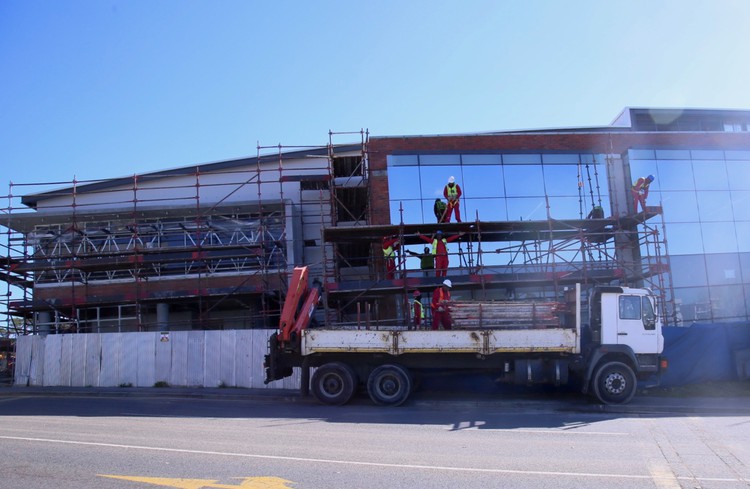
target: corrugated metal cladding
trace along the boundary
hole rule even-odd
[[[290,378],[264,385],[263,359],[267,348],[267,340],[274,330],[229,330],[225,331],[183,331],[166,333],[151,332],[141,333],[113,333],[74,335],[25,336],[17,339],[15,385],[43,386],[106,387],[130,385],[137,387],[151,387],[162,381],[172,386],[195,387],[230,387],[296,389],[300,386],[299,372]]]

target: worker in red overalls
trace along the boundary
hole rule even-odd
[[[440,287],[433,292],[431,306],[433,318],[432,323],[432,331],[438,330],[441,324],[444,330],[451,330],[452,328],[449,306],[451,300],[450,289],[453,285],[449,279],[445,279]]]
[[[434,236],[435,237],[429,237],[419,234],[420,239],[432,245],[432,253],[435,258],[435,263],[436,277],[446,277],[449,261],[447,247],[447,243],[454,241],[464,234],[463,232],[444,239],[442,230],[438,230]]]
[[[385,236],[382,241],[382,246],[386,268],[386,279],[390,280],[394,279],[396,267],[396,251],[399,247],[400,243],[397,236]]]
[[[640,202],[644,213],[646,210],[646,200],[648,196],[650,183],[654,180],[654,175],[649,175],[646,177],[639,177],[633,185],[631,189],[634,205],[634,213],[638,213],[638,203]]]
[[[455,179],[452,175],[448,180],[448,184],[444,188],[443,194],[447,201],[447,207],[443,221],[444,222],[450,222],[451,214],[455,211],[456,222],[461,222],[459,203],[459,198],[461,197],[462,193],[460,186],[455,183]]]
[[[424,321],[425,316],[423,304],[421,302],[421,293],[419,290],[415,290],[413,294],[413,300],[410,307],[412,318],[412,325],[415,330],[419,330],[423,321]]]

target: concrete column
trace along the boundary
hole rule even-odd
[[[51,333],[51,325],[52,317],[50,311],[42,311],[37,313],[36,322],[36,329],[38,334],[45,335]]]
[[[170,328],[169,323],[169,303],[157,303],[156,308],[156,317],[157,327],[159,331],[169,331]]]
[[[608,187],[610,192],[610,200],[613,217],[622,217],[632,214],[633,201],[629,191],[632,185],[630,168],[628,159],[611,153],[607,158]],[[637,279],[640,274],[641,261],[637,225],[624,229],[618,229],[615,233],[616,258],[625,270],[628,285],[636,286],[641,282]]]

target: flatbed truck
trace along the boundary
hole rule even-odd
[[[301,388],[305,394],[310,389],[316,398],[324,404],[339,405],[347,403],[363,385],[374,404],[396,406],[407,400],[415,384],[415,377],[427,372],[446,371],[488,372],[501,382],[517,384],[546,384],[563,385],[577,379],[582,393],[592,395],[603,404],[618,404],[630,402],[636,392],[638,380],[650,378],[667,366],[662,358],[663,340],[657,299],[649,289],[614,286],[594,287],[588,291],[588,324],[582,325],[582,291],[580,283],[569,289],[560,308],[561,320],[552,325],[534,325],[525,314],[501,325],[486,321],[473,328],[444,330],[409,330],[406,326],[395,329],[309,328],[310,322],[321,292],[307,286],[307,267],[294,269],[282,311],[279,330],[270,336],[265,363],[265,383],[291,376],[295,368],[302,368]]]

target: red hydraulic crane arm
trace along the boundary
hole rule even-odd
[[[295,267],[289,285],[288,291],[281,314],[278,338],[278,341],[283,344],[290,342],[293,334],[298,333],[304,329],[309,325],[311,318],[319,299],[319,292],[317,288],[310,289],[308,286],[308,268],[306,267]]]

